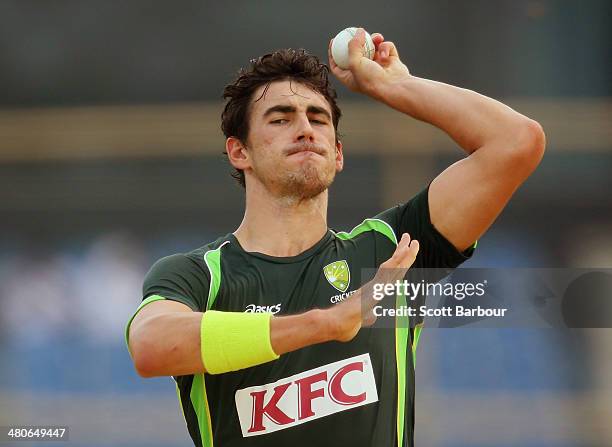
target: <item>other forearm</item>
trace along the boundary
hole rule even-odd
[[[406,77],[389,85],[381,86],[372,96],[399,111],[422,121],[432,124],[445,132],[469,154],[484,146],[499,143],[499,147],[514,147],[522,141],[531,139],[528,119],[502,103],[473,91],[434,81],[407,75]]]
[[[130,332],[130,348],[138,372],[142,377],[174,376],[207,372],[202,360],[201,341],[201,329],[202,313],[194,312],[171,312],[152,316],[140,321],[135,321]],[[332,335],[329,330],[325,311],[316,309],[299,315],[273,317],[270,322],[270,342],[275,353],[279,355],[315,344],[331,340]],[[245,344],[245,349],[253,348]],[[222,348],[216,346],[211,349]]]
[[[332,340],[333,336],[329,328],[328,318],[329,312],[324,310],[315,309],[304,313],[296,315],[280,317],[274,317],[271,321],[271,341],[273,350],[279,355],[312,345]]]

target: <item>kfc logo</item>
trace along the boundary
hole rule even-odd
[[[235,395],[235,399],[243,437],[270,433],[353,408],[378,401],[377,389],[369,355],[368,353],[329,364],[285,378],[273,383],[238,390]]]

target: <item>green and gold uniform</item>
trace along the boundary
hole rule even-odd
[[[329,342],[307,347],[281,356],[278,360],[238,371],[216,375],[200,374],[175,377],[180,401],[190,434],[196,446],[241,447],[247,446],[336,447],[340,446],[363,447],[413,447],[414,415],[414,354],[421,329],[398,325],[395,329],[362,329],[349,343]],[[233,234],[228,234],[205,246],[186,253],[165,257],[154,264],[144,280],[142,306],[159,299],[177,300],[196,311],[270,312],[279,315],[297,314],[314,308],[327,308],[345,299],[361,286],[361,270],[377,267],[391,256],[402,233],[407,232],[421,244],[414,268],[455,268],[472,255],[473,248],[461,253],[434,228],[430,221],[426,188],[407,203],[392,208],[364,221],[349,232],[328,231],[320,241],[301,254],[290,257],[276,257],[245,251]]]

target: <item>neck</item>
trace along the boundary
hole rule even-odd
[[[328,194],[327,190],[312,198],[303,200],[274,197],[260,185],[251,183],[251,188],[247,183],[245,215],[242,222],[234,234],[246,252],[259,252],[270,256],[283,257],[295,256],[314,246],[327,233],[327,214]]]

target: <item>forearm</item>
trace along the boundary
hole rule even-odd
[[[139,374],[145,377],[166,376],[174,376],[206,372],[206,365],[202,362],[201,332],[202,313],[194,312],[172,312],[151,316],[133,325],[130,334],[130,348]],[[270,322],[270,343],[275,353],[279,355],[332,339],[327,328],[325,311],[313,310],[302,314],[289,316],[273,317]],[[204,349],[222,349],[221,346],[204,346]],[[245,344],[244,350],[253,348]]]
[[[469,154],[484,146],[499,142],[501,147],[511,147],[516,145],[517,141],[527,136],[524,131],[528,119],[504,104],[473,91],[434,81],[407,75],[405,78],[390,85],[382,87],[375,93],[374,97],[395,109],[422,121],[432,124],[445,132],[461,147]]]
[[[312,345],[332,340],[333,337],[329,328],[328,319],[329,312],[324,310],[315,309],[298,315],[271,318],[271,341],[273,350],[279,355]]]

